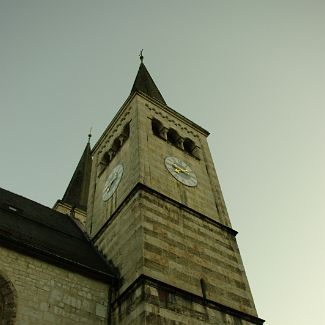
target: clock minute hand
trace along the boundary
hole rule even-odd
[[[110,184],[106,184],[103,190],[104,192],[108,192],[110,187]]]
[[[114,183],[116,182],[117,178],[117,174],[115,173],[113,177],[113,178],[109,184],[108,183],[104,190],[107,192],[109,192],[111,188],[112,188]]]
[[[174,162],[172,165],[172,166],[174,169],[176,173],[177,173],[181,172],[180,167],[179,169],[179,165],[178,167]]]
[[[184,169],[182,168],[178,165],[174,163],[172,166],[174,167],[176,173],[180,173],[181,172],[185,174],[189,175],[189,173],[187,169]]]

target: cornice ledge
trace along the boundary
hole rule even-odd
[[[107,227],[117,216],[128,202],[141,190],[151,194],[159,197],[173,205],[178,207],[207,222],[213,225],[235,237],[238,233],[237,231],[199,212],[157,191],[139,182],[138,182],[113,213],[97,232],[93,235],[91,240],[95,243],[100,236],[106,229]]]

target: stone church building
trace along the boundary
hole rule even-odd
[[[0,316],[1,324],[131,324],[172,325],[229,324],[238,325],[263,324],[263,320],[258,317],[236,241],[236,232],[231,225],[207,142],[208,132],[168,106],[146,68],[141,55],[141,63],[130,94],[93,148],[88,141],[62,200],[57,201],[52,209],[0,188]]]

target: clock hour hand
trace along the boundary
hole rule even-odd
[[[104,189],[105,192],[109,192],[113,185],[116,181],[117,178],[117,174],[115,173],[111,182],[106,185]]]
[[[187,169],[184,169],[175,163],[172,164],[174,165],[172,165],[176,173],[179,174],[181,172],[185,174],[189,175],[189,173]]]

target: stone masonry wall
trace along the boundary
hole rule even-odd
[[[138,287],[135,287],[120,299],[119,299],[113,303],[112,314],[112,325],[146,325],[145,315],[146,316],[145,310],[146,306],[144,298],[144,291],[142,286]],[[159,323],[154,324],[159,325]]]
[[[144,220],[143,224],[144,228],[144,274],[161,281],[197,295],[202,296],[201,279],[206,283],[206,298],[248,314],[256,316],[256,311],[245,272],[234,235],[188,211],[180,208],[171,203],[164,201],[159,197],[142,191],[141,196],[142,213]]]
[[[246,325],[261,324],[264,322],[254,317],[244,319],[240,315],[236,315],[231,312],[222,311],[218,306],[210,302],[186,294],[171,290],[158,284],[153,281],[142,278],[137,282],[135,286],[113,304],[113,324],[134,325],[203,325],[207,324],[220,325]]]
[[[180,289],[202,297],[201,279],[203,279],[206,289],[206,298],[210,300],[253,316],[257,316],[253,300],[240,256],[235,237],[223,229],[178,206],[174,203],[164,200],[156,194],[141,190],[140,189],[110,222],[104,232],[98,239],[96,244],[101,251],[112,260],[114,264],[121,272],[121,285],[118,294],[122,294],[128,287],[142,275],[144,275]]]
[[[145,306],[146,315],[145,313],[146,325],[166,324],[171,325],[204,325],[208,324],[219,325],[251,325],[256,323],[251,322],[221,311],[213,307],[213,304],[204,304],[181,295],[178,295],[172,292],[169,292],[163,288],[155,287],[145,284],[145,299],[146,303]]]
[[[100,282],[55,266],[31,257],[24,255],[0,246],[0,272],[4,274],[12,282],[17,294],[17,315],[15,324],[28,325],[43,324],[41,325],[52,324],[106,324],[107,314],[108,293],[109,289],[108,285]]]
[[[196,126],[187,124],[190,123],[180,116],[175,114],[167,108],[161,107],[150,103],[139,96],[138,101],[139,154],[140,160],[140,181],[146,185],[194,209],[227,226],[231,226],[216,173],[208,145],[206,136],[199,131]],[[199,148],[201,158],[199,159],[189,154],[185,151],[153,134],[151,122],[153,118],[158,119],[166,127],[176,130],[182,138],[190,138]],[[185,186],[176,180],[170,175],[165,166],[164,161],[167,156],[173,156],[186,162],[196,174],[198,185],[194,187]]]
[[[143,271],[143,227],[140,203],[138,194],[136,194],[126,204],[110,222],[102,233],[95,242],[96,247],[119,269],[121,279],[120,284],[119,293],[121,293],[141,275]]]
[[[136,103],[133,102],[124,107],[123,111],[117,120],[116,119],[105,133],[101,141],[95,148],[93,154],[93,160],[90,184],[86,226],[87,230],[91,237],[95,236],[96,234],[112,215],[139,180],[138,173],[138,147],[137,134],[138,130],[137,125],[137,111],[135,108]],[[121,163],[124,169],[122,178],[115,192],[109,200],[103,201],[102,196],[103,190],[107,179],[115,167]],[[121,147],[116,153],[109,164],[100,168],[103,155],[109,151],[115,141],[121,133],[127,124],[129,124],[130,130],[130,134]],[[98,170],[102,170],[101,174]]]

